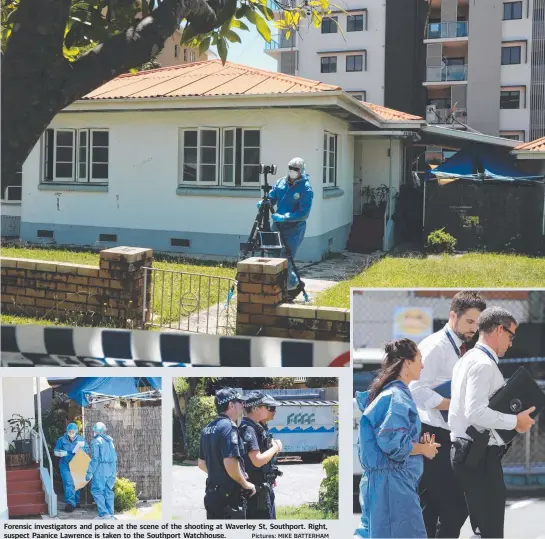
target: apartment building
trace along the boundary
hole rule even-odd
[[[182,47],[180,44],[182,34],[180,30],[176,30],[172,36],[167,39],[163,48],[156,58],[161,67],[168,67],[201,61],[206,61],[208,58],[207,53],[200,54],[198,49]]]
[[[342,11],[334,8],[330,18],[325,19],[318,30],[304,21],[298,31],[286,39],[285,33],[278,34],[266,47],[266,52],[278,60],[278,71],[341,86],[356,98],[410,113],[424,115],[430,123],[447,124],[460,129],[466,125],[485,134],[527,141],[545,136],[545,0],[383,0],[377,3],[366,0],[345,0]],[[278,6],[270,0],[272,9]]]
[[[279,72],[341,86],[348,93],[360,100],[389,107],[412,114],[424,114],[426,93],[421,84],[425,70],[425,49],[423,41],[428,5],[425,0],[346,0],[342,2],[330,2],[332,13],[322,21],[321,28],[316,28],[306,20],[302,22],[297,32],[292,32],[288,39],[285,32],[275,35],[265,50],[269,55],[277,59]],[[269,6],[279,17],[278,5],[273,0],[269,0]],[[282,0],[279,4],[284,5],[290,0]]]
[[[431,4],[429,22],[424,42],[426,46],[426,76],[423,83],[427,91],[427,120],[431,123],[444,123],[455,105],[452,126],[461,128],[463,123],[482,133],[523,141],[529,141],[544,135],[545,95],[544,59],[545,55],[545,34],[544,30],[545,0],[522,0],[514,1],[492,0],[429,0]]]

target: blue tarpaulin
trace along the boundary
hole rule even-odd
[[[138,392],[138,387],[149,386],[156,390],[161,391],[161,378],[115,377],[86,377],[82,378],[77,378],[69,384],[61,389],[68,397],[84,407],[90,405],[89,398],[92,394],[113,397],[122,397],[135,396]]]
[[[428,179],[436,177],[480,180],[487,179],[507,181],[533,181],[540,180],[544,176],[529,176],[516,166],[514,157],[507,153],[505,149],[501,149],[487,145],[475,144],[462,149],[445,162],[430,172]]]

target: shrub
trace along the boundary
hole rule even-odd
[[[214,397],[209,396],[207,397],[193,397],[189,400],[186,418],[186,427],[188,446],[188,455],[189,459],[194,460],[198,459],[201,430],[217,416],[214,404]]]
[[[426,247],[429,252],[438,253],[452,253],[456,247],[457,241],[452,235],[447,232],[442,228],[432,232],[428,235]]]
[[[321,463],[326,473],[326,477],[322,481],[320,485],[318,508],[322,510],[326,515],[331,515],[334,519],[338,519],[339,493],[339,459],[338,454],[327,458]]]
[[[124,512],[134,508],[136,505],[138,499],[136,493],[136,483],[133,482],[126,478],[117,477],[114,486],[114,507],[116,512]]]

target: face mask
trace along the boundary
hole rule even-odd
[[[70,439],[74,439],[76,435],[72,433],[68,433],[68,436]]]
[[[291,170],[289,172],[289,176],[290,178],[295,180],[296,179],[299,177],[299,172]]]

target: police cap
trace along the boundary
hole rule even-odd
[[[260,391],[252,391],[247,395],[247,399],[244,405],[247,408],[252,408],[258,406],[264,405],[269,406],[279,406],[280,403],[270,396]]]
[[[215,405],[216,407],[227,403],[233,401],[246,402],[246,397],[245,397],[233,388],[223,388],[216,391],[215,396]]]

